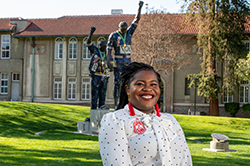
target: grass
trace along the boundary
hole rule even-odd
[[[59,165],[76,166],[80,165],[87,166],[102,166],[98,148],[98,138],[93,136],[89,136],[77,134],[72,134],[73,131],[77,131],[77,121],[81,121],[90,116],[90,107],[49,104],[26,103],[18,102],[0,102],[0,166],[26,166]],[[250,119],[238,118],[196,116],[174,115],[177,119],[183,128],[186,136],[193,160],[194,166],[234,166],[249,165],[250,161]],[[238,152],[226,152],[228,153],[203,151],[202,148],[209,148],[211,139],[212,141],[211,133],[222,133],[230,137],[229,145],[230,149],[234,149]],[[40,134],[40,136],[35,136],[36,132],[48,130]],[[197,144],[195,140],[199,140],[202,144]]]

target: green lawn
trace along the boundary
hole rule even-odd
[[[62,166],[67,165],[78,166],[76,165],[91,166],[101,166],[102,164],[98,149],[98,138],[79,134],[73,134],[72,132],[77,131],[77,121],[81,121],[90,116],[90,107],[49,104],[26,103],[18,102],[0,102],[0,166],[21,165],[34,165],[38,166],[43,165],[58,165]],[[174,115],[184,129],[193,160],[194,166],[233,166],[250,165],[250,119],[218,117],[196,116]],[[229,149],[234,149],[238,152],[226,152],[228,153],[203,151],[202,148],[209,148],[210,141],[212,140],[211,133],[221,133],[227,135],[230,139]],[[40,134],[40,136],[35,136],[36,132],[48,130]],[[201,145],[192,140],[198,140],[202,142]]]

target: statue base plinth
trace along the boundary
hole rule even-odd
[[[81,134],[92,135],[97,136],[99,132],[101,126],[100,125],[101,120],[104,114],[108,113],[112,111],[108,109],[93,109],[91,110],[90,111],[90,121],[77,122],[77,124],[78,132],[74,132],[72,133]]]

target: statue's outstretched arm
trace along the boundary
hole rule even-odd
[[[90,44],[91,42],[92,36],[96,29],[96,27],[91,27],[90,32],[90,33],[87,40],[87,44]]]
[[[140,0],[138,10],[136,15],[135,18],[135,22],[138,23],[140,19],[141,14],[141,10],[144,3],[145,2],[141,1]]]

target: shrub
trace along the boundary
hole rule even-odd
[[[226,106],[224,107],[226,112],[229,112],[231,116],[235,117],[239,110],[240,109],[239,104],[240,103],[230,102],[232,103],[227,103],[223,104]]]
[[[250,104],[248,102],[246,105],[245,103],[242,107],[242,111],[245,112],[249,111],[250,113]]]

